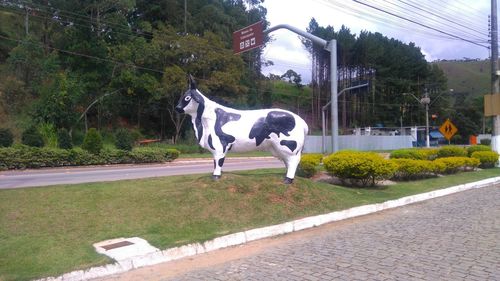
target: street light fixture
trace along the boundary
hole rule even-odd
[[[429,148],[430,148],[429,126],[428,109],[429,111],[430,97],[428,96],[428,92],[426,88],[424,91],[425,92],[425,96],[423,98],[419,99],[414,95],[411,93],[403,93],[404,96],[409,95],[410,95],[421,104],[424,105],[425,105],[426,111],[426,147]]]
[[[425,94],[423,98],[419,99],[414,95],[411,93],[403,93],[404,96],[409,95],[410,95],[421,104],[425,105],[426,115],[426,147],[430,149],[430,141],[429,120],[429,106],[435,102],[442,94],[446,93],[448,92],[443,92],[435,98],[433,102],[431,104],[431,102],[427,88],[424,89],[424,94]],[[453,89],[449,89],[449,93],[453,94],[454,90]]]

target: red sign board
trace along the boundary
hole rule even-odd
[[[263,21],[258,22],[237,31],[233,32],[233,50],[235,54],[236,54],[250,50],[259,47],[263,45]]]

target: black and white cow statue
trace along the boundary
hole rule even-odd
[[[189,88],[177,103],[176,110],[180,113],[185,113],[191,116],[194,130],[198,143],[213,154],[214,160],[214,166],[213,179],[219,179],[227,151],[242,152],[257,150],[267,150],[285,163],[287,170],[284,184],[292,184],[300,160],[306,134],[308,133],[308,126],[302,118],[291,112],[281,109],[237,110],[223,106],[205,97],[197,88],[194,80],[190,75],[189,80]]]

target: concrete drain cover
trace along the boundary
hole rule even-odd
[[[160,250],[152,246],[145,240],[136,236],[131,238],[120,238],[108,240],[96,243],[93,245],[97,252],[105,255],[117,261],[118,261],[138,256],[142,256],[151,253],[159,251]]]

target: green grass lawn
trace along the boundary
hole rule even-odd
[[[275,224],[307,216],[319,214],[366,204],[384,201],[499,175],[500,169],[491,169],[411,182],[405,182],[379,188],[349,188],[314,182],[303,178],[297,178],[293,186],[282,185],[283,168],[225,173],[220,181],[213,182],[208,174],[147,179],[8,190],[0,190],[0,280],[24,280],[55,275],[113,262],[108,258],[96,253],[92,247],[93,243],[112,238],[139,236],[149,241],[153,246],[163,249],[196,241],[205,241],[215,237],[248,229]]]

